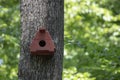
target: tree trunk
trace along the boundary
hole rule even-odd
[[[63,57],[64,41],[63,37],[64,27],[64,1],[62,0],[21,0],[20,6],[21,12],[21,29],[22,33],[21,38],[21,51],[19,63],[18,79],[21,80],[62,80],[62,65]],[[56,52],[55,52],[53,57],[47,56],[31,56],[30,53],[29,47],[32,40],[36,32],[40,27],[45,27],[49,32],[50,33],[53,40],[55,44],[56,48]]]

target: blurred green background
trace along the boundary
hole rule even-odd
[[[64,59],[63,80],[120,80],[120,1],[118,0],[65,0],[64,7],[65,14],[64,15],[64,45],[65,48],[64,53]],[[17,80],[18,62],[19,55],[20,49],[19,51],[20,45],[19,46],[20,41],[20,12],[19,5],[20,5],[18,0],[0,0],[0,80]]]

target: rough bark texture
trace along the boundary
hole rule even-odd
[[[21,39],[21,51],[19,65],[18,80],[62,80],[62,68],[63,52],[64,43],[63,38],[64,27],[63,29],[64,23],[64,9],[63,4],[64,6],[64,1],[62,0],[21,0],[20,6],[21,12],[21,32],[22,30]],[[56,51],[53,57],[47,56],[31,56],[30,53],[29,47],[32,40],[36,32],[40,27],[44,27],[48,30],[51,35],[51,36],[54,41],[56,47]]]

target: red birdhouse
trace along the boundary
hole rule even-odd
[[[51,37],[48,31],[44,28],[40,28],[39,30],[35,35],[34,40],[33,38],[32,42],[30,46],[30,51],[32,55],[53,55],[55,51],[55,46]]]

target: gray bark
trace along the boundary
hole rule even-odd
[[[64,1],[62,0],[21,0],[20,6],[21,12],[21,29],[22,33],[21,36],[21,43],[20,41],[21,46],[21,50],[19,62],[18,79],[19,80],[62,80],[62,67],[64,43],[63,39],[64,25]],[[55,52],[53,57],[47,56],[31,56],[30,53],[29,47],[32,40],[36,32],[40,27],[44,27],[48,30],[51,35],[52,39],[53,39],[56,47],[56,52]]]

